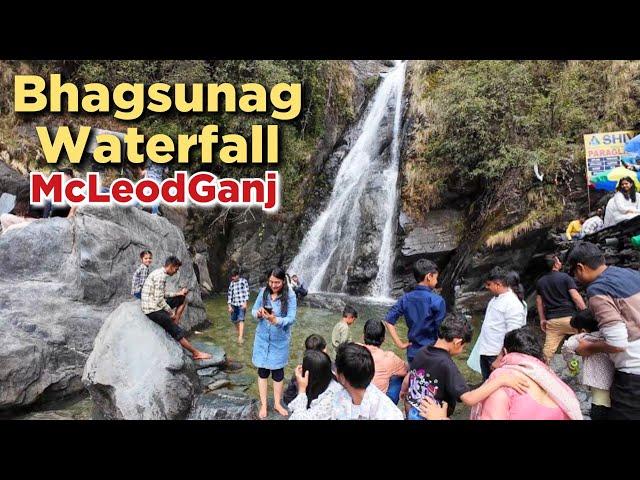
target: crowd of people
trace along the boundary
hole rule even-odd
[[[592,390],[591,419],[640,419],[640,272],[606,265],[600,247],[587,242],[576,243],[565,259],[570,273],[563,272],[563,265],[557,254],[544,257],[548,270],[536,282],[536,308],[540,325],[527,325],[527,308],[518,274],[496,267],[486,276],[485,287],[491,294],[477,340],[467,364],[482,374],[483,383],[472,389],[453,360],[472,342],[474,327],[465,315],[448,312],[445,301],[435,290],[438,280],[438,267],[429,260],[419,259],[412,268],[417,285],[394,303],[384,319],[370,318],[363,324],[363,342],[354,342],[352,331],[359,315],[354,306],[346,306],[339,322],[335,325],[329,342],[316,333],[305,340],[303,359],[286,386],[284,370],[290,358],[291,331],[295,323],[298,300],[285,269],[277,267],[270,272],[251,309],[251,317],[257,322],[251,360],[258,372],[259,418],[268,417],[268,378],[272,378],[274,411],[292,419],[387,419],[430,420],[450,418],[459,402],[471,407],[471,419],[559,419],[583,419],[576,395],[549,366],[559,348],[567,360],[583,357],[581,381]],[[164,267],[149,273],[152,252],[142,251],[141,264],[132,277],[132,295],[140,298],[143,312],[191,352],[195,360],[208,357],[192,347],[179,323],[186,307],[186,289],[166,293],[164,281],[181,267],[178,258],[168,257]],[[238,270],[232,270],[227,300],[230,320],[236,326],[239,344],[243,342],[243,325],[249,302],[249,286]],[[384,348],[387,332],[397,347],[405,351],[406,359]],[[401,338],[395,326],[402,316],[408,327],[407,340]],[[580,294],[576,281],[586,288],[586,302]]]
[[[640,198],[638,198],[636,184],[633,178],[629,176],[619,179],[615,193],[608,201],[605,209],[599,208],[588,217],[582,215],[569,223],[565,233],[567,240],[580,240],[586,236],[594,233],[605,228],[613,226],[621,222],[634,218],[640,214]]]

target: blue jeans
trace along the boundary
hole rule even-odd
[[[233,311],[231,314],[231,320],[234,324],[236,323],[243,322],[245,318],[245,314],[246,310],[243,308],[239,306],[232,305]]]
[[[396,404],[398,403],[402,384],[404,377],[398,376],[392,376],[390,379],[388,388],[387,392],[387,396]]]

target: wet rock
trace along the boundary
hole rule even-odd
[[[248,395],[241,392],[236,392],[225,389],[199,396],[195,406],[187,419],[194,420],[253,420],[257,419],[257,400],[253,399]]]
[[[255,377],[245,374],[232,374],[228,376],[231,383],[237,386],[247,386],[252,384],[256,381]]]
[[[83,388],[81,381],[82,370],[93,347],[93,342],[105,319],[121,303],[130,299],[131,275],[138,265],[140,250],[151,249],[154,255],[154,269],[169,255],[176,255],[184,261],[178,274],[168,280],[168,288],[177,290],[181,284],[193,288],[188,297],[189,305],[182,319],[182,326],[188,330],[207,323],[206,316],[182,233],[164,218],[150,215],[137,209],[109,207],[82,207],[74,219],[58,218],[36,220],[24,228],[0,236],[0,339],[0,410],[26,406],[38,401],[47,401],[80,392]]]
[[[198,278],[201,288],[206,292],[204,293],[210,294],[213,290],[213,283],[210,276],[207,263],[207,254],[196,253],[194,257],[194,265],[197,266]]]
[[[201,342],[197,341],[193,341],[192,344],[195,348],[201,351],[208,353],[212,355],[212,359],[203,360],[199,360],[195,361],[196,367],[198,369],[203,369],[209,367],[216,367],[223,366],[226,362],[226,354],[224,350],[220,347],[216,345]]]
[[[122,303],[105,321],[95,341],[94,348],[85,366],[83,380],[95,405],[106,419],[176,419],[185,418],[190,410],[194,396],[200,391],[200,382],[193,362],[184,349],[159,326],[147,318],[136,301]]]
[[[448,254],[457,248],[460,242],[463,231],[463,227],[464,217],[463,213],[455,210],[448,209],[429,212],[426,220],[425,225],[413,228],[403,241],[401,251],[405,261],[411,264],[420,258],[426,258],[435,260],[443,254]]]
[[[206,368],[202,368],[197,370],[197,374],[200,376],[204,377],[209,376],[214,376],[220,370],[216,367],[208,367]]]

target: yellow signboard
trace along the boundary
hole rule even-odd
[[[634,135],[634,131],[620,131],[616,132],[599,133],[584,135],[587,167],[587,175],[588,183],[593,175],[615,168],[621,165],[621,158],[624,154],[624,146]]]

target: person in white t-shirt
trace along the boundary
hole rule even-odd
[[[404,420],[404,415],[386,394],[379,390],[372,382],[375,371],[374,361],[370,352],[364,346],[350,342],[340,344],[337,350],[335,363],[337,374],[337,378],[343,388],[335,393],[333,400],[331,419],[338,420]]]
[[[491,372],[491,365],[500,353],[503,347],[504,338],[507,332],[521,327],[526,324],[526,314],[522,303],[513,291],[509,288],[507,278],[508,272],[499,267],[495,267],[490,273],[484,285],[494,296],[488,303],[483,323],[476,347],[479,351],[481,372],[484,380],[488,379]]]

